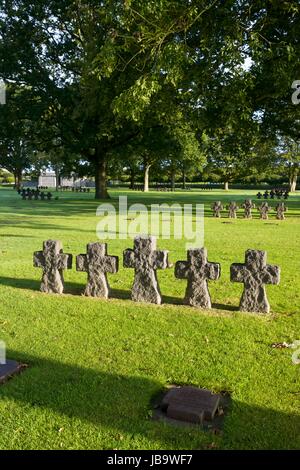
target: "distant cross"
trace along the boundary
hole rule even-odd
[[[110,294],[110,289],[107,278],[107,273],[112,273],[114,274],[118,272],[118,257],[114,256],[107,256],[107,244],[97,243],[92,243],[87,245],[87,255],[81,254],[76,257],[76,267],[77,271],[86,272],[88,273],[88,282],[84,294],[87,296],[108,298]]]
[[[223,206],[221,202],[222,201],[215,201],[211,207],[214,213],[214,217],[219,218],[221,217],[221,211],[223,210]]]
[[[63,253],[61,241],[49,240],[44,242],[43,247],[43,251],[37,252],[34,253],[34,267],[38,267],[43,269],[42,281],[40,291],[48,293],[55,293],[62,294],[64,289],[63,270],[72,268],[72,255]]]
[[[239,208],[239,206],[235,203],[237,202],[231,202],[227,208],[229,212],[228,215],[229,218],[237,218],[237,217],[236,213]]]
[[[248,200],[245,200],[243,205],[242,206],[243,210],[244,208],[244,218],[251,219],[252,217],[252,209],[256,208],[255,207],[255,204],[250,199],[246,199]]]
[[[175,267],[175,277],[181,279],[186,279],[188,280],[185,297],[185,303],[195,307],[207,308],[207,309],[211,308],[211,300],[208,288],[208,280],[217,280],[220,276],[220,264],[216,263],[211,263],[207,261],[207,250],[204,248],[200,249],[196,249],[188,250],[187,261],[177,261]]]
[[[285,206],[284,202],[281,202],[276,205],[275,209],[277,213],[276,218],[279,220],[284,220],[285,218],[285,212],[289,209]]]
[[[156,238],[152,236],[137,236],[134,241],[134,249],[129,249],[124,252],[124,268],[135,268],[135,277],[131,296],[133,301],[144,302],[148,302],[157,304],[161,304],[162,300],[156,273],[157,269],[165,269],[169,267],[168,256],[168,251],[163,250],[163,251],[156,250]]]
[[[260,213],[260,219],[264,220],[268,220],[268,213],[271,209],[267,202],[263,202],[258,208],[258,209]]]
[[[245,264],[231,264],[231,281],[244,283],[244,289],[240,304],[240,311],[264,313],[268,313],[270,310],[270,306],[267,298],[264,284],[271,284],[278,285],[280,281],[280,267],[266,264],[267,254],[265,251],[247,250],[245,257]]]

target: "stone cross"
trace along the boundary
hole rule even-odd
[[[240,311],[264,313],[268,313],[270,310],[270,306],[267,298],[264,284],[274,284],[278,285],[280,281],[280,267],[266,264],[267,254],[265,251],[247,250],[245,256],[245,264],[231,264],[231,281],[244,283],[244,289],[240,304]]]
[[[243,205],[242,206],[243,210],[244,208],[244,218],[251,219],[252,217],[252,209],[256,208],[255,207],[255,204],[250,199],[246,199],[248,200],[245,200]]]
[[[157,304],[161,304],[162,301],[156,272],[157,269],[165,269],[170,266],[168,260],[168,251],[162,251],[156,250],[156,238],[152,236],[137,236],[134,241],[134,249],[129,249],[124,252],[123,264],[125,268],[135,268],[135,277],[131,296],[132,300],[140,302],[148,302]]]
[[[217,201],[212,204],[211,209],[212,209],[214,213],[214,217],[219,218],[221,217],[221,211],[223,210],[223,206],[221,202],[222,201]]]
[[[55,293],[62,294],[64,289],[63,270],[72,268],[72,255],[63,253],[61,241],[49,240],[44,242],[43,247],[43,251],[37,252],[34,253],[34,267],[38,267],[43,269],[42,281],[40,291],[48,293]]]
[[[263,202],[258,208],[258,209],[260,213],[260,219],[264,220],[268,220],[268,213],[271,209],[267,202]]]
[[[200,249],[192,249],[187,251],[187,261],[177,261],[175,267],[175,277],[181,279],[186,279],[188,280],[184,302],[195,307],[211,309],[211,300],[207,283],[208,280],[217,280],[220,276],[220,264],[216,263],[211,263],[207,261],[207,251],[204,247]]]
[[[227,208],[229,212],[228,215],[229,218],[237,218],[237,217],[236,213],[239,208],[239,206],[235,203],[237,202],[231,202]]]
[[[281,202],[276,205],[275,209],[277,213],[276,218],[279,220],[285,220],[285,216],[284,213],[289,209],[285,206],[284,202]]]
[[[110,290],[107,278],[107,273],[112,273],[114,274],[118,272],[118,257],[114,256],[107,256],[107,244],[97,243],[92,243],[87,245],[87,254],[81,254],[76,257],[76,267],[77,271],[86,272],[88,273],[88,282],[84,292],[85,296],[109,298]]]

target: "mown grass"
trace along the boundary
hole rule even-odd
[[[289,210],[286,221],[280,222],[272,215],[269,221],[238,219],[229,224],[227,219],[213,219],[209,208],[213,200],[242,200],[246,197],[255,197],[252,191],[213,192],[137,193],[112,191],[112,202],[116,204],[118,195],[127,195],[130,202],[156,203],[169,202],[205,204],[205,244],[210,260],[222,263],[222,275],[219,281],[209,283],[214,308],[210,311],[201,311],[181,305],[186,283],[174,278],[173,268],[157,273],[165,303],[161,306],[134,304],[129,298],[133,272],[120,266],[120,274],[109,276],[114,298],[107,301],[86,298],[81,295],[87,276],[74,270],[65,273],[66,293],[62,296],[46,295],[39,292],[40,270],[33,268],[32,253],[41,248],[43,240],[54,238],[63,242],[65,252],[76,254],[84,253],[87,242],[96,241],[97,205],[92,194],[60,193],[58,201],[23,201],[12,189],[1,189],[0,197],[0,338],[7,343],[9,357],[28,364],[29,368],[20,376],[0,387],[0,449],[300,449],[300,367],[292,363],[290,349],[273,349],[271,343],[300,339],[300,296],[299,265],[300,195],[292,196],[288,202]],[[189,427],[175,427],[151,419],[151,398],[167,385],[173,383],[194,385],[231,393],[231,408],[225,419],[223,432],[218,435]],[[269,263],[281,265],[281,285],[266,287],[272,310],[269,315],[242,314],[237,311],[242,285],[229,283],[230,263],[242,262],[246,248],[267,250]],[[159,239],[159,247],[170,250],[171,262],[185,258],[185,241]],[[132,246],[132,240],[110,240],[109,253],[122,257],[122,250]]]

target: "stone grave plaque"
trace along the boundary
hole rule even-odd
[[[12,360],[7,360],[5,364],[0,364],[0,384],[3,384],[15,375],[20,373],[24,368],[24,365]]]
[[[160,405],[161,410],[165,412],[167,417],[170,418],[190,423],[203,424],[204,421],[213,421],[214,418],[220,403],[221,395],[212,393],[211,391],[191,386],[184,386],[182,387],[176,387],[169,390],[164,397]]]

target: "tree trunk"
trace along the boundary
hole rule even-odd
[[[294,192],[296,191],[297,181],[297,175],[293,175],[290,179],[289,184],[289,190],[290,192]]]
[[[149,192],[149,173],[151,165],[146,163],[144,165],[144,186],[143,191],[145,192]]]
[[[185,191],[186,187],[186,174],[184,168],[182,172],[183,182],[182,189],[184,189]]]
[[[20,189],[22,182],[22,171],[20,170],[16,170],[14,174],[15,182],[15,189]]]
[[[60,191],[59,190],[60,182],[60,174],[58,165],[55,166],[56,183],[56,192]]]
[[[96,190],[95,195],[95,199],[109,199],[110,197],[107,190],[107,164],[105,154],[101,153],[100,149],[98,149],[97,148],[95,158],[96,156],[95,169],[95,188]]]
[[[227,191],[229,190],[229,183],[227,180],[224,184],[224,190]]]
[[[175,170],[172,170],[171,175],[171,190],[174,191],[175,191]]]
[[[130,169],[130,189],[133,190],[135,185],[135,173],[133,169]]]

